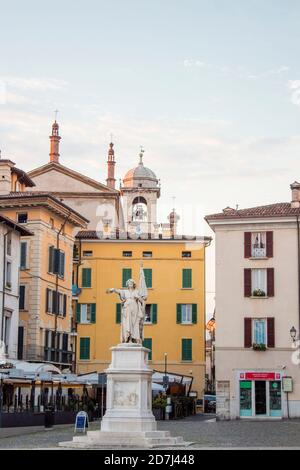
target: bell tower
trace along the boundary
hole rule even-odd
[[[51,163],[59,163],[59,155],[60,157],[59,150],[59,145],[61,138],[59,135],[59,126],[55,118],[55,121],[52,126],[52,135],[48,138],[50,138],[50,155],[49,153]]]
[[[112,141],[109,145],[108,157],[107,164],[108,176],[106,180],[108,188],[115,189],[115,181],[116,183],[115,174],[115,159],[114,148],[113,150],[114,145]]]

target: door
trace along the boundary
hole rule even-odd
[[[266,394],[266,382],[264,381],[255,381],[255,414],[258,415],[266,415],[267,411]]]
[[[282,416],[282,410],[281,389],[281,381],[276,380],[278,381],[270,381],[269,384],[270,416],[278,417]]]

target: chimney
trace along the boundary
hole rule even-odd
[[[15,165],[15,163],[10,160],[6,159],[1,159],[0,157],[0,195],[5,195],[9,194],[12,190],[12,169]]]
[[[115,159],[113,146],[115,145],[111,142],[109,145],[108,158],[107,164],[108,168],[108,176],[106,182],[107,182],[107,186],[112,189],[115,189],[115,181],[116,183],[115,174]]]
[[[292,196],[291,207],[294,208],[299,208],[300,206],[300,183],[299,183],[296,181],[290,185],[290,187],[292,191]]]
[[[59,143],[61,139],[59,135],[59,126],[56,120],[55,121],[52,126],[52,135],[48,138],[50,138],[50,162],[53,163],[59,163],[59,155],[60,157],[59,150]]]

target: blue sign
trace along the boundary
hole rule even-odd
[[[78,432],[85,432],[87,427],[88,427],[88,416],[86,412],[84,411],[79,411],[81,412],[77,413],[75,423],[75,433]]]

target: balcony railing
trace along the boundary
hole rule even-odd
[[[18,358],[24,360],[38,362],[48,362],[56,364],[67,365],[71,365],[74,359],[74,352],[67,350],[41,346],[27,346],[29,347],[24,347],[22,353],[21,351]]]
[[[266,256],[266,249],[265,245],[253,245],[252,248],[252,257],[255,258],[265,258]]]

